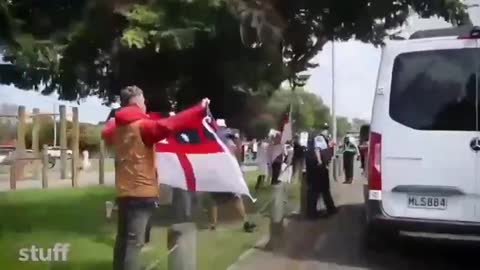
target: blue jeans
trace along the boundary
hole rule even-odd
[[[122,198],[117,201],[118,205],[118,223],[116,240],[114,249],[113,268],[115,270],[141,270],[141,264],[139,260],[140,252],[145,243],[146,238],[149,234],[149,225],[150,219],[157,205],[156,199],[145,198]]]

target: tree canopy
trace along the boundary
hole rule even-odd
[[[291,91],[291,89],[281,89],[273,94],[269,101],[262,107],[258,113],[258,117],[253,121],[247,130],[252,137],[262,138],[266,136],[271,128],[278,129],[279,119],[291,103],[292,107],[292,111],[293,127],[295,132],[317,130],[325,126],[323,124],[329,124],[331,119],[330,110],[323,102],[321,98],[312,93],[304,91],[303,89],[298,89],[295,91]]]
[[[152,108],[161,111],[181,108],[196,102],[203,96],[211,97],[214,111],[223,117],[238,119],[256,96],[269,96],[287,79],[293,87],[304,85],[307,77],[301,73],[315,66],[311,61],[327,41],[332,39],[347,40],[353,38],[378,45],[403,23],[413,10],[423,17],[438,16],[454,24],[468,22],[466,7],[461,0],[265,0],[69,0],[0,0],[0,29],[1,53],[6,64],[0,65],[0,83],[13,83],[16,87],[27,90],[34,89],[46,93],[58,92],[61,99],[78,100],[94,94],[112,103],[122,87],[135,84],[143,88]]]

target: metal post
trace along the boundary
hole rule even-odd
[[[66,153],[67,147],[67,124],[66,111],[66,107],[65,105],[61,105],[59,106],[60,118],[60,178],[63,179],[67,179],[67,151]]]
[[[197,254],[196,250],[197,246],[196,241],[197,236],[195,223],[193,222],[192,203],[193,198],[190,192],[178,189],[174,189],[173,192],[172,204],[175,217],[175,224],[171,225],[168,230],[168,248],[170,251],[168,258],[168,270],[196,270]]]
[[[334,144],[333,147],[333,154],[334,152],[332,163],[334,170],[338,165],[338,160],[334,157],[336,157],[337,147],[337,126],[336,107],[335,86],[335,41],[333,37],[332,42],[332,72],[331,70],[332,79],[331,77],[332,83],[332,98],[331,103],[332,103],[331,107],[332,115],[332,139]],[[333,174],[334,181],[338,181],[335,173],[333,173]]]
[[[335,144],[334,145],[334,153],[336,153],[336,149],[337,149],[336,145],[337,141],[337,130],[336,107],[335,86],[335,42],[332,38],[332,102],[332,110],[332,139]]]
[[[185,223],[175,224],[170,227],[168,231],[168,244],[167,246],[170,251],[168,258],[168,270],[197,270],[197,257],[196,251],[197,243],[196,228],[195,223],[190,223]]]
[[[34,156],[35,157],[39,159],[33,161],[34,168],[33,169],[33,179],[39,179],[40,173],[40,165],[41,161],[40,159],[41,155],[40,154],[39,135],[40,125],[39,120],[39,115],[40,111],[38,108],[34,108],[33,111],[33,117],[32,138],[32,149]]]
[[[42,156],[41,154],[42,160],[42,188],[48,188],[48,169],[49,165],[48,158],[48,145],[44,144],[42,150]]]
[[[105,183],[105,144],[104,140],[101,139],[100,141],[99,158],[99,183],[100,185],[104,185]]]
[[[283,182],[272,186],[272,202],[271,206],[270,229],[270,236],[269,241],[267,245],[267,248],[272,250],[280,247],[283,241],[284,229],[285,202],[285,187]]]
[[[71,167],[72,175],[72,187],[77,187],[78,185],[78,168],[79,162],[78,164],[79,156],[79,114],[78,107],[73,107],[72,110],[72,115],[73,113],[72,120],[73,123],[72,128],[72,138],[71,142],[72,156],[72,169]]]

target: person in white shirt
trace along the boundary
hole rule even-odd
[[[258,155],[258,144],[259,144],[255,138],[252,141],[251,147],[252,155],[252,159],[255,161],[257,159]]]
[[[270,164],[268,154],[269,144],[267,139],[263,139],[259,144],[258,152],[256,160],[257,167],[258,165],[259,174],[257,178],[257,182],[255,188],[256,191],[258,191],[265,181],[265,179],[269,179],[271,169],[270,168]]]
[[[87,150],[83,150],[85,151],[82,151],[82,164],[81,168],[82,170],[86,170],[90,168],[91,167],[91,163],[89,159],[89,152]]]
[[[288,183],[291,183],[293,175],[293,158],[294,152],[292,144],[289,141],[285,146],[285,158],[284,160],[279,178],[280,181]]]

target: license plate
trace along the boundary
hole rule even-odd
[[[409,208],[435,209],[438,210],[446,210],[447,208],[447,201],[448,201],[446,197],[432,196],[413,195],[409,195],[407,204]]]

